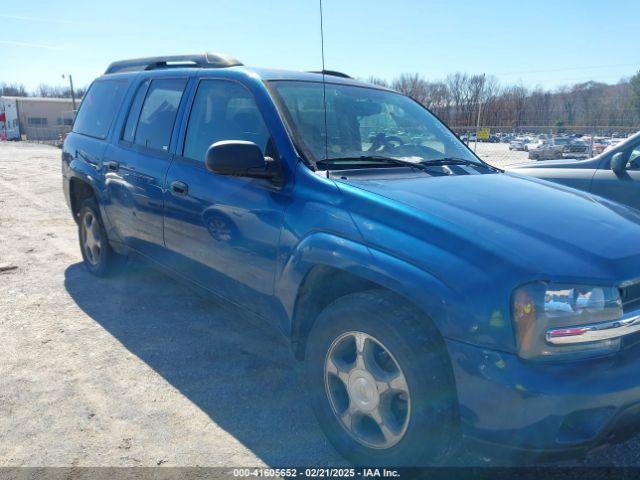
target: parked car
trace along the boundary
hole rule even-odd
[[[578,139],[572,139],[563,147],[563,156],[577,158],[585,157],[588,156],[590,150],[590,146],[586,143]]]
[[[585,191],[640,209],[640,132],[600,154],[590,159],[578,161],[572,160],[538,163],[526,163],[512,166],[508,170],[562,184]]]
[[[623,138],[612,138],[607,146],[604,151],[608,151],[614,148],[626,140]]]
[[[524,150],[528,152],[528,151],[536,149],[543,145],[544,141],[545,140],[539,139],[535,139],[524,145]]]
[[[603,138],[597,138],[593,140],[593,154],[599,154],[606,150],[607,148],[610,144],[610,140]]]
[[[509,142],[509,150],[524,151],[525,151],[526,147],[525,141],[520,139],[516,139]]]
[[[61,155],[64,193],[77,226],[84,266],[97,277],[123,270],[126,256],[140,258],[216,298],[221,297],[250,312],[285,335],[297,359],[303,360],[309,402],[325,433],[339,452],[358,465],[443,464],[461,443],[513,455],[547,453],[577,455],[638,432],[640,420],[636,413],[640,395],[640,352],[634,332],[640,331],[640,212],[589,194],[495,169],[478,158],[424,107],[401,94],[333,72],[322,74],[247,68],[231,57],[210,54],[115,61],[87,90]],[[136,287],[122,288],[122,295],[136,296]]]
[[[548,139],[550,140],[545,140],[540,143],[536,144],[535,149],[532,145],[528,150],[528,158],[535,160],[550,160],[563,158],[564,148],[568,144],[568,140],[562,139]]]

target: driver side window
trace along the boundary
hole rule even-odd
[[[224,140],[237,140],[250,141],[259,146],[265,156],[276,158],[272,139],[252,94],[243,86],[236,82],[224,80],[201,80],[193,104],[188,123],[183,152],[182,156],[203,162],[207,150],[211,144]]]

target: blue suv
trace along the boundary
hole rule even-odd
[[[356,464],[416,465],[445,463],[461,444],[518,457],[552,454],[579,455],[637,432],[640,390],[640,212],[576,190],[498,170],[479,159],[424,106],[396,92],[357,81],[337,72],[304,73],[248,68],[226,56],[211,54],[115,61],[88,89],[62,151],[63,190],[79,230],[80,246],[87,270],[100,277],[124,268],[123,258],[134,255],[178,278],[256,314],[288,338],[296,357],[304,361],[309,397],[322,429],[339,452]]]

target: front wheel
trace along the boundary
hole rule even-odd
[[[373,290],[348,295],[335,301],[321,313],[310,334],[307,345],[306,377],[314,411],[324,432],[337,450],[356,465],[422,466],[443,464],[459,442],[457,403],[452,372],[445,346],[438,332],[430,321],[386,291]]]

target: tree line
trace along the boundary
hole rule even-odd
[[[418,74],[403,74],[392,81],[371,77],[370,82],[394,89],[410,96],[427,107],[452,128],[473,127],[477,123],[479,109],[481,125],[509,129],[551,127],[562,129],[598,129],[607,130],[640,128],[640,72],[629,79],[624,79],[613,85],[592,81],[566,86],[551,90],[540,87],[529,88],[520,84],[501,84],[494,76],[474,75],[462,73],[451,74],[443,80],[430,81]]]
[[[8,83],[0,82],[0,96],[37,97],[62,98],[71,98],[71,90],[69,87],[53,86],[45,84],[41,84],[33,91],[28,91],[24,85],[19,83]],[[74,93],[77,98],[81,98],[86,91],[86,87],[81,87],[79,88],[74,88]]]
[[[394,89],[410,96],[427,107],[453,129],[476,126],[480,110],[480,125],[511,129],[554,127],[560,129],[591,129],[608,130],[625,129],[632,130],[640,127],[640,71],[633,76],[612,85],[593,81],[584,82],[551,90],[540,87],[529,88],[520,84],[501,84],[496,77],[475,74],[457,73],[449,75],[443,80],[429,80],[418,74],[402,74],[390,82],[384,79],[370,77],[367,81]],[[11,96],[31,96],[71,98],[70,88],[41,84],[31,93],[21,84],[0,82],[0,95]],[[87,88],[77,88],[75,92],[76,98],[80,98]]]

